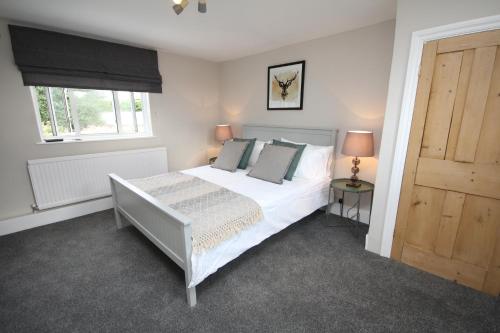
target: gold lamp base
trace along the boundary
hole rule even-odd
[[[353,173],[351,177],[350,176],[351,182],[352,183],[347,183],[346,186],[356,188],[361,186],[361,183],[359,182],[358,181],[357,173],[359,172],[359,168],[358,166],[360,163],[360,161],[358,157],[357,156],[352,160],[353,166],[351,169],[352,173]]]

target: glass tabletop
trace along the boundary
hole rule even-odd
[[[374,187],[375,186],[371,183],[366,181],[360,180],[357,181],[362,185],[358,187],[351,187],[346,185],[351,182],[351,180],[347,178],[343,178],[341,179],[336,179],[332,180],[330,186],[336,189],[342,190],[342,191],[358,193],[373,191]]]

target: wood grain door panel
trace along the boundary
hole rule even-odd
[[[425,186],[477,195],[482,196],[500,199],[500,165],[463,163],[446,160],[440,160],[425,158],[418,159],[418,166],[416,171],[415,184]]]
[[[436,61],[431,89],[423,138],[421,148],[420,156],[425,157],[443,159],[445,155],[448,138],[448,134],[451,123],[451,117],[455,100],[461,65],[463,52],[457,52],[453,53],[448,53],[437,56]]]
[[[456,282],[495,295],[500,295],[500,47],[500,29],[483,33],[455,37],[427,43],[424,47],[403,179],[391,257],[413,266]]]
[[[497,227],[496,238],[495,250],[490,263],[489,267],[484,284],[483,290],[488,293],[494,295],[500,295],[500,227]]]
[[[428,272],[476,289],[481,290],[487,274],[486,270],[476,266],[457,260],[445,258],[436,255],[432,252],[426,251],[405,243],[401,260],[405,263]]]
[[[439,224],[435,223],[435,221],[440,219],[443,205],[445,199],[446,191],[422,186],[414,186],[410,209],[408,216],[408,222],[406,241],[411,244],[419,248],[430,250],[434,249],[434,242],[439,230]]]
[[[474,162],[475,155],[483,121],[484,113],[489,90],[496,52],[496,46],[476,49],[472,66],[469,87],[466,97],[465,106],[463,113],[461,125],[454,160],[462,162]]]
[[[457,234],[456,240],[453,253],[453,258],[487,269],[489,266],[495,247],[498,227],[500,223],[500,201],[493,199],[470,195],[466,195],[461,221]]]
[[[463,35],[439,40],[438,44],[437,53],[443,53],[463,50],[470,49],[474,49],[482,47],[492,46],[496,46],[500,44],[500,30],[494,30],[485,32]]]
[[[455,101],[454,100],[453,112],[448,139],[445,158],[448,160],[453,160],[455,156],[456,148],[462,122],[463,113],[465,106],[467,91],[469,87],[471,71],[474,57],[474,50],[465,50],[463,54],[459,80],[457,90]]]
[[[491,85],[486,104],[483,123],[476,154],[475,163],[500,165],[500,82],[500,47],[498,47],[496,52],[495,63],[491,80]]]
[[[438,231],[434,245],[434,252],[438,255],[447,258],[451,258],[453,253],[456,237],[462,216],[464,202],[466,194],[452,191],[447,191],[443,205],[440,218]]]

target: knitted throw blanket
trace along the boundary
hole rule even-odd
[[[253,200],[247,197],[231,191],[225,188],[196,177],[177,172],[168,173],[141,179],[129,180],[132,184],[172,208],[191,218],[192,222],[192,245],[193,253],[198,254],[216,246],[220,243],[230,238],[245,228],[260,221],[263,216],[260,206]]]

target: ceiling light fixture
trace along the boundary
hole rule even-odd
[[[202,13],[206,13],[207,11],[207,9],[206,0],[199,0],[198,3],[198,12]]]
[[[174,4],[173,9],[178,16],[190,2],[187,0],[173,0]]]
[[[183,12],[184,9],[188,6],[189,2],[188,0],[173,0],[174,4],[173,9],[177,15],[178,15]],[[202,13],[206,13],[207,9],[206,0],[199,0],[198,3],[198,12]]]

